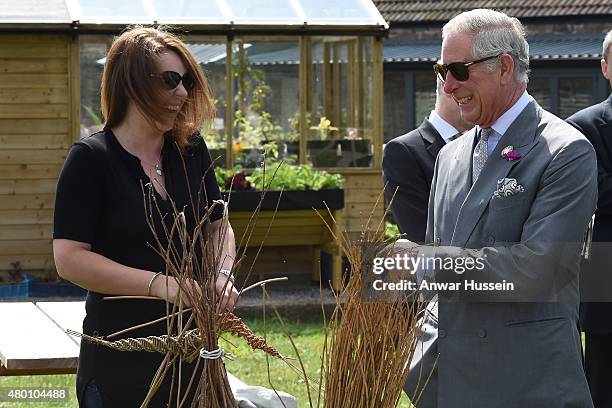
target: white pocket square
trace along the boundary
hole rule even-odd
[[[493,197],[506,197],[521,193],[525,191],[524,187],[518,183],[516,179],[512,178],[504,178],[497,181],[497,188],[493,194]]]

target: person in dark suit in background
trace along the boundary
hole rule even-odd
[[[385,196],[386,202],[391,202],[391,212],[402,236],[414,242],[423,243],[425,238],[428,202],[433,173],[436,157],[443,146],[473,126],[462,119],[459,108],[450,95],[445,94],[442,90],[441,82],[438,78],[436,89],[436,101],[434,109],[418,128],[404,135],[395,138],[386,144],[383,155],[383,177],[385,184]]]
[[[605,281],[610,282],[610,264],[612,260],[605,247],[612,241],[612,144],[612,94],[605,101],[582,110],[569,117],[567,121],[583,133],[595,148],[598,165],[598,202],[593,232],[593,241],[599,243],[594,245],[591,262],[584,267],[583,274],[583,299],[580,315],[581,327],[585,332],[585,368],[591,393],[595,407],[612,407],[612,335],[612,302],[604,303],[602,297],[595,299],[589,295],[594,287],[602,287],[609,292],[607,299],[612,299],[612,287],[605,287]],[[603,75],[612,83],[612,29],[604,38],[601,65]],[[588,302],[588,300],[598,300],[601,302]]]

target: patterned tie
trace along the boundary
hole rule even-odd
[[[472,179],[472,183],[474,184],[478,178],[487,160],[488,156],[487,148],[488,140],[493,131],[491,128],[482,128],[480,138],[474,150],[473,156]]]

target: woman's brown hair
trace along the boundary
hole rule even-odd
[[[101,107],[105,120],[104,129],[116,126],[125,118],[129,102],[133,102],[139,111],[154,124],[155,118],[167,115],[166,109],[159,103],[161,89],[158,82],[153,80],[151,75],[158,72],[158,58],[163,52],[172,51],[179,56],[193,77],[195,85],[188,93],[187,97],[173,124],[172,134],[181,148],[188,145],[190,135],[199,130],[203,125],[208,125],[214,116],[214,107],[207,79],[199,65],[184,43],[176,36],[162,29],[141,27],[130,28],[115,39],[107,55],[101,85]]]

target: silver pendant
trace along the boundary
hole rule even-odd
[[[158,164],[156,164],[155,167],[156,172],[158,175],[158,176],[162,177],[163,175],[163,171],[160,165]]]

